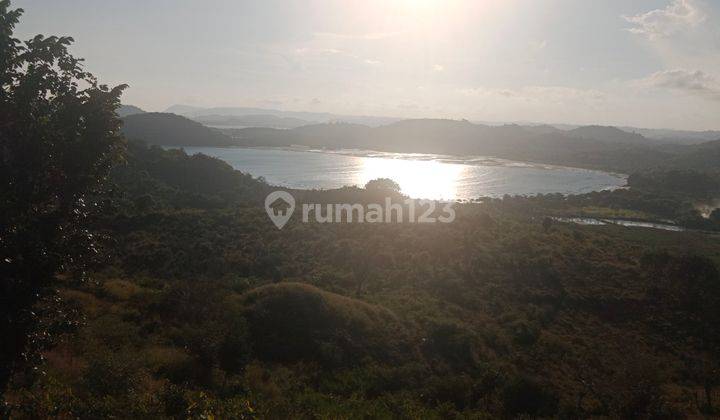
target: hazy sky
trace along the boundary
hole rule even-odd
[[[108,84],[130,83],[123,102],[158,111],[177,103],[201,106],[256,106],[282,109],[406,117],[446,117],[479,120],[622,124],[638,126],[720,130],[720,0],[270,0],[254,1],[232,0],[15,0],[12,4],[26,11],[17,33],[24,40],[37,33],[74,36],[74,53],[87,59],[87,68]]]

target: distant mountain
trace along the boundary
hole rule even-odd
[[[391,152],[428,153],[462,156],[487,156],[549,164],[572,166],[628,173],[664,166],[713,171],[720,159],[720,141],[691,146],[657,144],[639,134],[626,132],[615,127],[587,126],[565,131],[549,126],[528,126],[514,125],[494,126],[475,124],[465,120],[422,119],[400,121],[377,127],[347,123],[311,124],[289,129],[261,127],[217,130],[180,116],[169,114],[149,113],[126,117],[124,130],[128,137],[143,139],[152,144],[187,146],[250,146],[281,147],[295,145],[336,149],[365,149]],[[286,117],[260,118],[256,115],[254,120],[277,121]],[[211,123],[215,117],[203,119]],[[235,121],[251,121],[250,117]]]
[[[226,128],[264,127],[271,128],[281,128],[286,129],[299,127],[316,123],[317,122],[289,117],[282,117],[274,115],[261,114],[257,115],[233,116],[218,115],[196,116],[191,119],[211,127]]]
[[[165,112],[182,115],[201,122],[208,123],[198,117],[241,117],[257,115],[270,115],[283,118],[293,118],[306,121],[310,124],[320,123],[343,122],[363,125],[374,127],[389,125],[403,120],[401,118],[366,116],[343,115],[328,113],[285,111],[270,109],[242,107],[224,107],[206,108],[184,105],[172,105]],[[720,131],[698,131],[659,129],[652,129],[632,127],[606,127],[604,128],[619,130],[629,134],[636,134],[658,143],[684,145],[700,144],[720,138]],[[581,137],[586,138],[599,137],[595,134],[587,135],[604,127],[598,126],[583,126],[568,124],[540,124],[528,122],[505,123],[501,122],[476,122],[477,124],[495,127],[511,125],[520,126],[529,131],[540,134],[558,134],[564,132],[573,131],[580,128]],[[613,134],[600,136],[605,140],[620,142],[633,141],[632,137],[619,137],[612,140]],[[290,126],[279,126],[257,122],[247,125],[278,128],[294,128]],[[222,127],[238,127],[244,124],[226,124],[212,123],[211,125]]]
[[[695,131],[683,130],[661,129],[652,129],[627,126],[619,126],[618,129],[630,133],[639,134],[653,142],[671,145],[689,145],[698,144],[714,140],[720,138],[720,131]],[[529,122],[517,122],[512,124],[518,124],[528,128],[541,127],[563,131],[570,131],[584,126],[568,124],[540,124]],[[499,126],[508,123],[490,122],[479,122],[477,123],[493,126]]]
[[[138,107],[131,105],[121,105],[116,112],[120,118],[123,118],[132,115],[145,113],[147,112],[143,110]]]
[[[415,120],[405,120],[379,127],[372,127],[354,124],[318,124],[287,130],[277,130],[265,128],[241,129],[228,131],[238,144],[250,146],[279,146],[298,145],[331,148],[355,148],[394,152],[404,152],[431,153],[466,156],[470,155],[487,156],[544,163],[611,170],[626,173],[660,164],[673,156],[640,136],[610,127],[584,127],[568,132],[547,127],[528,127],[516,125],[494,126],[475,124],[462,120],[419,119]]]
[[[560,135],[565,132],[556,127],[549,125],[535,125],[533,126],[523,126],[524,129],[530,132],[538,134],[553,134]]]
[[[624,144],[639,144],[646,143],[647,139],[642,135],[634,133],[630,133],[615,127],[603,126],[585,126],[567,131],[566,134],[572,137],[608,142]]]
[[[191,116],[196,114],[194,113],[200,112],[205,109],[201,107],[190,106],[186,105],[172,105],[163,112],[168,113],[173,113],[178,115],[187,116]]]
[[[226,146],[235,144],[231,138],[215,129],[207,127],[199,123],[178,115],[167,113],[145,113],[126,116],[123,120],[122,131],[129,140],[142,140],[150,144],[173,146]]]
[[[623,130],[640,134],[649,139],[665,143],[688,145],[699,144],[718,139],[720,139],[720,131],[691,131],[660,129],[648,129],[629,127],[619,127]]]
[[[184,105],[173,105],[164,112],[174,113],[194,119],[207,116],[237,116],[260,115],[271,115],[286,118],[295,118],[312,122],[326,123],[329,122],[343,122],[373,126],[387,125],[401,120],[398,118],[367,116],[339,115],[340,114],[293,111],[283,111],[272,109],[253,108],[241,107],[226,107],[202,108]]]

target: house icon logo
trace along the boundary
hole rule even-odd
[[[292,216],[295,208],[295,199],[291,194],[285,191],[275,191],[268,195],[265,200],[265,209],[269,217],[278,229],[282,229],[287,223]]]

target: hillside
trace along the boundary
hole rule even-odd
[[[123,118],[131,115],[140,114],[146,113],[147,112],[138,107],[131,105],[121,105],[116,112],[120,118]]]
[[[474,124],[465,120],[429,119],[405,120],[377,127],[348,123],[330,123],[305,125],[289,129],[281,129],[262,126],[273,124],[301,124],[298,119],[268,115],[237,117],[206,116],[197,118],[208,123],[237,122],[239,126],[248,123],[260,126],[248,128],[213,129],[186,118],[172,114],[151,113],[126,117],[124,131],[128,137],[144,139],[152,144],[186,146],[220,146],[237,145],[259,147],[281,147],[295,145],[340,149],[354,148],[394,152],[492,156],[501,158],[631,173],[664,165],[684,169],[713,170],[717,164],[720,147],[713,142],[695,146],[663,145],[648,140],[640,134],[626,132],[615,127],[590,126],[564,131],[548,126],[525,126],[515,125],[493,126]]]
[[[215,129],[209,128],[199,123],[178,115],[165,113],[146,113],[133,115],[123,118],[122,130],[127,138],[133,140],[142,140],[150,144],[168,146],[227,146],[235,144],[231,138]]]
[[[277,146],[300,145],[333,148],[356,148],[396,152],[433,153],[455,155],[481,155],[553,164],[603,169],[627,173],[660,164],[671,157],[671,153],[647,141],[641,136],[610,127],[584,127],[568,132],[558,130],[548,126],[530,127],[516,125],[494,126],[474,124],[464,120],[421,119],[417,120],[405,120],[379,127],[371,127],[354,124],[320,124],[288,130],[256,129],[244,129],[228,131],[239,144],[251,146]]]
[[[691,168],[698,170],[711,171],[716,173],[720,172],[720,140],[718,140],[691,146],[685,148],[683,153],[668,162],[668,165],[676,167]]]
[[[129,211],[147,211],[181,207],[190,208],[214,208],[222,206],[260,205],[271,187],[250,175],[235,170],[225,162],[202,154],[188,155],[183,151],[177,149],[165,150],[156,146],[149,146],[141,142],[129,141],[127,151],[127,161],[122,165],[117,166],[110,172],[110,178],[114,185],[127,193],[116,203]]]
[[[566,135],[579,138],[630,145],[647,143],[647,139],[642,135],[634,133],[630,133],[615,127],[601,126],[584,126],[568,131]]]
[[[457,206],[458,219],[450,224],[366,224],[302,223],[296,218],[281,232],[272,225],[261,205],[266,186],[214,159],[132,144],[128,164],[111,175],[123,200],[112,199],[114,211],[104,211],[95,224],[111,241],[107,267],[93,274],[93,282],[61,282],[56,285],[70,315],[83,318],[57,345],[44,352],[43,374],[32,384],[15,383],[10,395],[18,412],[57,413],[69,418],[104,418],[131,413],[134,418],[187,418],[212,413],[215,418],[351,418],[360,411],[373,418],[682,418],[707,413],[704,385],[717,395],[713,379],[718,360],[708,352],[717,347],[720,300],[717,237],[696,233],[630,229],[619,226],[542,225],[534,212],[569,203],[558,197],[514,198]],[[613,192],[572,197],[570,205],[586,206],[594,196],[613,196]]]
[[[400,120],[399,118],[356,115],[346,115],[323,112],[295,111],[286,111],[274,109],[243,107],[220,107],[206,108],[184,105],[172,105],[164,112],[174,113],[192,118],[202,117],[211,115],[228,117],[233,116],[264,115],[271,115],[284,118],[295,118],[313,122],[327,123],[332,122],[343,122],[373,126],[387,125]]]
[[[675,130],[665,129],[652,129],[629,127],[619,127],[624,131],[637,133],[642,135],[647,138],[657,142],[672,144],[688,145],[699,144],[720,138],[720,131],[714,131],[710,130],[702,131]]]

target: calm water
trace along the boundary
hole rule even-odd
[[[270,184],[301,189],[329,189],[352,185],[362,186],[369,180],[379,178],[390,178],[399,183],[404,194],[414,198],[441,199],[471,199],[483,196],[524,195],[543,193],[580,193],[615,188],[625,185],[625,178],[603,172],[561,167],[553,167],[486,158],[475,158],[461,159],[437,155],[387,153],[352,150],[335,152],[274,149],[185,147],[186,152],[190,154],[201,153],[222,159],[237,169],[266,179]]]
[[[687,231],[687,229],[677,225],[665,223],[649,222],[636,221],[617,219],[602,219],[579,217],[553,217],[554,220],[565,223],[572,223],[582,225],[589,225],[602,226],[612,224],[628,227],[635,227],[655,229],[679,232]]]

